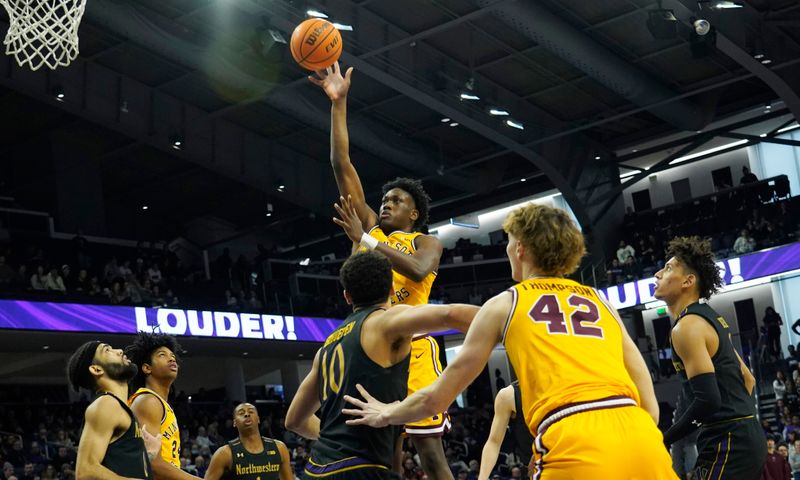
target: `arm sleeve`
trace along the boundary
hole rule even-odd
[[[717,382],[715,373],[704,373],[691,378],[689,382],[693,392],[693,399],[681,416],[677,419],[664,435],[664,444],[669,445],[689,434],[696,429],[703,420],[717,411],[721,404],[721,398]]]

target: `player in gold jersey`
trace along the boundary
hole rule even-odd
[[[125,355],[139,366],[139,371],[130,384],[135,393],[128,398],[128,403],[138,420],[151,431],[159,431],[162,436],[162,445],[161,454],[151,462],[156,480],[197,480],[197,478],[181,470],[179,457],[181,448],[179,427],[175,414],[167,400],[172,385],[177,378],[178,370],[177,356],[180,347],[175,338],[169,335],[139,332],[133,343],[125,348]]]
[[[658,407],[648,370],[636,346],[628,335],[616,311],[593,289],[563,277],[576,269],[585,251],[583,236],[565,212],[548,206],[530,204],[512,212],[503,225],[509,236],[507,251],[516,285],[487,302],[473,321],[459,354],[434,384],[395,404],[381,404],[360,388],[366,401],[345,397],[354,407],[343,412],[358,417],[348,422],[352,425],[366,424],[378,427],[410,421],[423,417],[449,403],[476,378],[486,364],[495,345],[502,341],[519,380],[523,414],[534,439],[533,478],[546,480],[587,479],[608,479],[677,480],[657,425]]]
[[[384,185],[379,215],[367,205],[361,181],[350,159],[346,112],[352,67],[342,77],[338,62],[324,71],[317,72],[318,78],[308,77],[312,82],[321,87],[332,101],[331,118],[331,162],[342,202],[352,203],[358,222],[342,226],[350,239],[364,248],[377,250],[387,256],[392,264],[394,293],[391,304],[419,305],[427,303],[442,253],[442,244],[435,238],[417,231],[427,224],[429,199],[418,179],[398,178]],[[407,425],[405,431],[411,438],[420,456],[423,469],[432,480],[452,478],[440,437],[450,428],[445,408],[421,422]],[[438,360],[429,340],[419,338],[412,342],[412,354],[409,375],[409,394],[433,382],[439,374],[435,367]],[[399,455],[395,465],[395,471],[401,471]]]

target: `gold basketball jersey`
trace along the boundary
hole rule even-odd
[[[170,463],[180,469],[180,451],[181,445],[179,428],[175,414],[169,404],[154,391],[146,388],[139,388],[128,400],[128,405],[132,406],[136,398],[144,394],[151,394],[157,398],[162,404],[164,412],[160,424],[160,431],[162,438],[161,457],[168,463]]]
[[[414,305],[427,304],[431,289],[436,276],[436,272],[432,272],[425,277],[421,282],[416,282],[393,270],[393,282],[394,294],[391,300],[392,305],[399,304]],[[412,255],[416,252],[415,239],[424,234],[417,232],[412,232],[394,231],[387,236],[377,225],[370,230],[369,234],[381,242],[407,255]]]
[[[626,396],[639,403],[638,391],[623,363],[623,336],[620,325],[602,299],[593,288],[562,278],[536,278],[523,281],[510,289],[513,296],[513,307],[503,331],[503,343],[520,383],[524,416],[532,432],[536,432],[541,419],[555,409],[577,402],[596,400],[616,396]]]

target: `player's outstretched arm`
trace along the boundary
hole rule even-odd
[[[683,362],[690,387],[693,392],[692,401],[681,416],[674,423],[664,435],[664,441],[667,446],[690,433],[697,428],[697,422],[701,422],[718,410],[721,404],[721,397],[716,378],[714,366],[707,345],[712,336],[717,336],[712,326],[704,319],[697,315],[687,315],[673,328],[671,336],[673,348]]]
[[[434,383],[416,392],[401,402],[386,404],[378,401],[359,385],[357,386],[365,401],[346,395],[345,400],[354,406],[353,408],[343,409],[343,413],[357,417],[346,422],[351,425],[366,425],[379,428],[390,424],[397,425],[414,422],[446,410],[458,394],[466,388],[480,373],[487,362],[492,350],[501,338],[502,329],[512,305],[511,296],[505,292],[490,300],[480,309],[468,331],[462,348],[454,360]]]
[[[466,333],[480,308],[474,305],[462,304],[449,304],[445,305],[431,304],[412,306],[400,305],[392,307],[381,317],[381,321],[375,326],[383,331],[383,335],[392,343],[399,337],[408,337],[421,332],[433,333],[455,329]]]
[[[314,413],[321,407],[317,392],[318,385],[319,351],[318,351],[313,362],[311,370],[300,385],[297,392],[290,405],[285,418],[285,428],[307,439],[316,440],[319,438],[320,425],[320,420]]]
[[[121,408],[117,401],[107,396],[102,396],[87,408],[85,415],[85,424],[80,439],[76,462],[76,480],[122,480],[126,478],[118,475],[101,464],[116,429],[121,426],[125,418],[131,418]]]
[[[291,460],[288,448],[284,443],[278,440],[275,440],[281,459],[281,463],[279,472],[279,476],[280,480],[293,480],[295,479],[291,464]]]
[[[376,243],[375,250],[383,254],[390,260],[393,270],[417,282],[422,281],[425,277],[438,268],[443,249],[441,242],[436,238],[426,235],[415,238],[416,252],[412,255],[408,255],[385,244],[372,240]],[[363,224],[359,217],[355,206],[355,202],[351,196],[342,196],[334,206],[339,216],[333,218],[334,223],[340,226],[350,239],[356,244],[361,243],[364,236],[366,236]]]
[[[229,445],[224,445],[216,450],[211,459],[207,470],[204,477],[204,480],[221,480],[231,468],[232,464],[232,453]]]
[[[495,399],[494,415],[488,439],[485,444],[482,450],[478,480],[489,480],[491,474],[496,464],[500,449],[515,405],[513,386],[510,385],[500,390]]]
[[[161,419],[164,413],[164,408],[161,402],[153,395],[147,393],[136,398],[131,406],[131,409],[140,423],[147,428],[148,432],[159,432]],[[199,477],[190,474],[178,468],[164,459],[160,453],[151,460],[151,463],[154,475],[160,480],[198,480]],[[176,456],[180,452],[175,452]]]
[[[377,224],[377,215],[366,203],[362,184],[349,155],[349,135],[347,127],[347,95],[350,87],[353,68],[348,68],[344,76],[341,73],[339,63],[335,62],[333,66],[316,72],[317,77],[309,76],[309,80],[323,90],[332,102],[331,115],[331,164],[340,194],[344,196],[351,195],[363,226],[366,230]]]

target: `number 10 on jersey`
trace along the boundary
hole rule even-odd
[[[327,399],[329,388],[333,394],[338,394],[342,385],[345,366],[344,354],[342,345],[340,342],[333,350],[329,359],[327,350],[323,352],[321,369],[323,378],[323,401]]]

